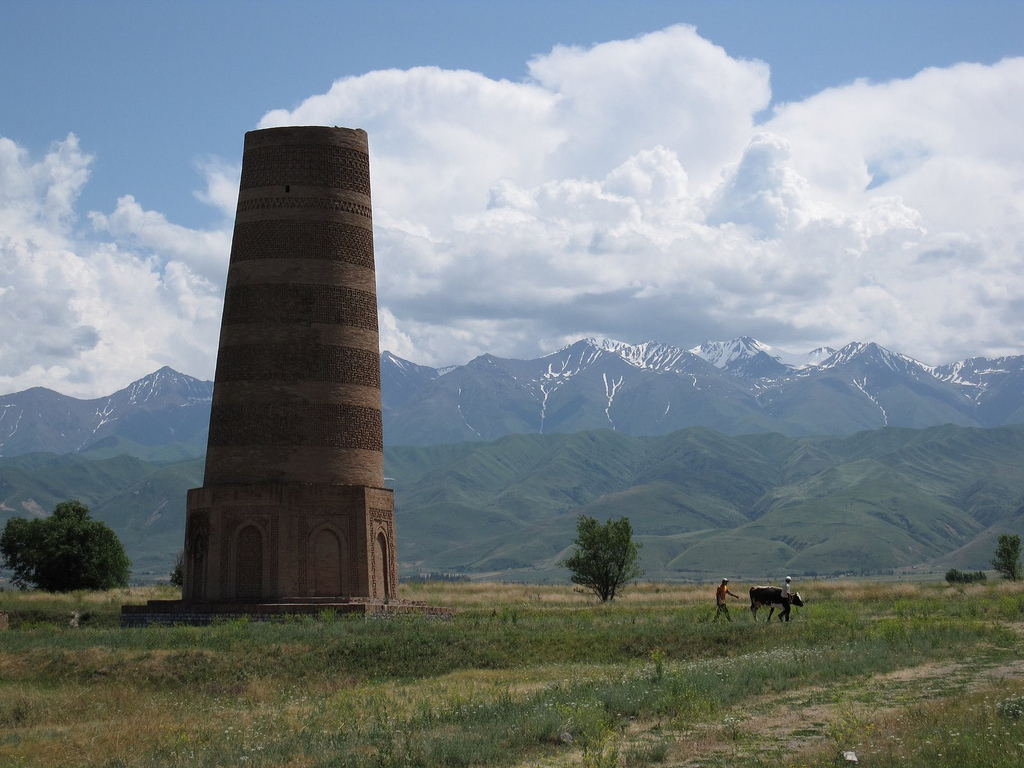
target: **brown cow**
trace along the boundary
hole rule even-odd
[[[779,617],[780,621],[789,621],[791,604],[800,607],[804,605],[799,593],[794,593],[791,599],[784,598],[781,587],[763,586],[750,587],[751,611],[755,621],[758,609],[762,606],[769,606],[770,610],[767,620],[769,622],[776,607],[781,608]]]

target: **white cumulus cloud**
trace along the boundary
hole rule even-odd
[[[859,80],[771,110],[769,64],[735,58],[687,26],[676,26],[628,40],[556,49],[531,59],[525,81],[495,80],[475,72],[424,67],[347,76],[290,110],[269,111],[258,126],[318,124],[365,128],[370,144],[382,346],[422,364],[461,362],[478,353],[531,356],[583,335],[694,344],[750,334],[779,347],[797,350],[871,340],[934,364],[978,354],[1018,354],[1024,327],[1024,157],[1018,147],[1024,123],[1024,59],[928,69],[911,78],[875,83]],[[32,323],[33,333],[0,344],[0,386],[112,387],[165,363],[196,375],[211,376],[230,233],[228,224],[204,232],[181,227],[126,193],[111,212],[89,212],[85,228],[76,215],[76,197],[87,180],[90,160],[71,136],[37,162],[11,141],[0,139],[0,312],[6,321]],[[201,164],[207,187],[195,195],[230,219],[236,195],[238,167],[212,157]]]
[[[770,98],[768,65],[733,58],[685,25],[634,38],[582,48],[559,47],[531,61],[526,83],[496,82],[471,73],[426,69],[373,73],[337,81],[327,94],[309,98],[295,110],[268,113],[261,126],[317,122],[365,127],[370,133],[381,303],[404,335],[393,343],[417,350],[420,362],[442,363],[485,351],[511,355],[535,355],[549,339],[593,332],[637,341],[652,338],[687,344],[745,333],[797,348],[872,339],[934,363],[974,354],[1018,353],[1019,320],[1006,327],[1020,296],[1022,166],[1015,142],[1024,121],[1024,60],[926,70],[913,78],[883,83],[854,82],[775,109],[766,121],[757,123]]]
[[[0,319],[7,332],[0,339],[0,390],[10,392],[40,385],[83,398],[107,394],[164,365],[199,375],[212,375],[230,235],[227,231],[201,232],[170,224],[162,214],[144,210],[130,195],[122,198],[113,214],[90,214],[96,232],[80,229],[75,202],[87,180],[91,157],[83,153],[75,136],[69,135],[36,161],[9,139],[0,139]]]

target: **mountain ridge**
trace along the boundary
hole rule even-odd
[[[805,354],[790,354],[748,336],[722,342],[707,342],[691,350],[652,340],[637,345],[611,339],[585,338],[529,361],[483,354],[462,365],[435,368],[407,361],[386,350],[380,353],[384,436],[387,445],[429,445],[448,442],[487,441],[509,434],[568,432],[606,428],[634,435],[661,435],[692,426],[703,426],[732,435],[773,432],[789,435],[846,434],[888,426],[922,428],[947,423],[986,428],[1024,422],[1024,356],[992,358],[977,357],[933,367],[874,343],[852,342],[839,349],[821,348]],[[0,456],[37,452],[71,453],[121,443],[150,457],[159,446],[169,446],[169,455],[200,455],[205,447],[213,385],[165,367],[106,397],[80,400],[40,387],[0,397]]]
[[[80,452],[111,438],[121,438],[143,446],[178,444],[195,446],[197,451],[204,452],[212,397],[212,383],[179,373],[166,366],[107,396],[89,399],[72,398],[46,388],[37,387],[0,397],[0,457],[34,452],[73,453]]]
[[[984,427],[1024,422],[1024,357],[973,358],[944,366],[931,366],[872,342],[852,342],[839,349],[820,348],[804,355],[785,354],[748,336],[725,342],[709,342],[689,350],[657,342],[633,344],[607,339],[581,339],[553,353],[529,361],[509,360],[486,354],[445,372],[420,365],[416,384],[392,398],[384,364],[382,368],[385,439],[391,445],[424,445],[465,440],[492,440],[504,434],[610,428],[636,435],[664,434],[690,426],[706,426],[732,435],[774,431],[789,435],[846,434],[890,425],[920,428],[947,423]],[[389,362],[402,359],[386,352]]]

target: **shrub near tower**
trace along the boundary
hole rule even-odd
[[[127,586],[131,564],[122,544],[112,529],[104,523],[91,519],[89,508],[76,500],[59,503],[49,517],[38,519],[13,518],[8,521],[0,538],[0,552],[7,566],[14,571],[13,583],[21,588],[36,587],[46,591],[101,590]]]

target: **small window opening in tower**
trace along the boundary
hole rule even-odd
[[[290,185],[285,185],[285,193],[290,193]]]

